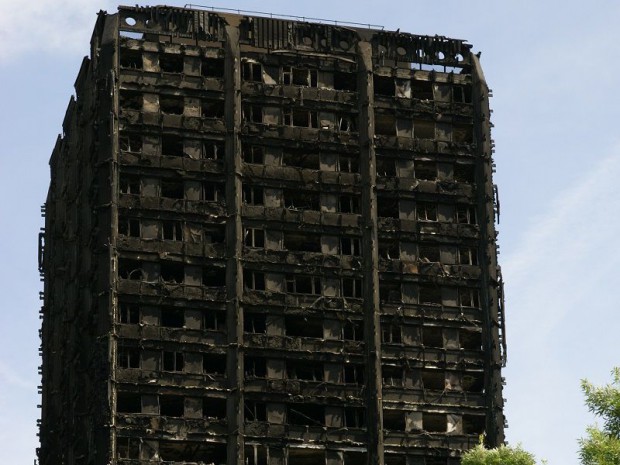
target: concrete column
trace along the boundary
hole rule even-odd
[[[382,386],[379,292],[377,211],[376,180],[376,156],[374,146],[374,98],[372,52],[371,43],[361,42],[357,44],[358,72],[358,93],[360,156],[360,170],[362,186],[363,257],[364,281],[364,303],[367,386],[368,465],[383,465]]]
[[[228,398],[227,409],[228,426],[227,461],[228,465],[241,465],[245,464],[243,431],[244,425],[244,401],[243,388],[244,372],[242,347],[243,343],[243,316],[238,297],[243,294],[242,271],[240,259],[243,245],[243,234],[241,218],[242,196],[241,167],[241,146],[239,137],[241,128],[241,92],[239,33],[238,27],[226,26],[225,65],[225,109],[226,141],[225,164],[227,210],[228,216],[226,231],[227,239],[227,254],[228,258],[226,274],[227,304],[227,332],[228,336],[227,375],[231,394]]]

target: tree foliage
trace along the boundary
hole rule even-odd
[[[475,448],[470,450],[463,455],[461,461],[461,465],[536,465],[535,458],[532,454],[522,449],[520,445],[513,447],[503,445],[497,448],[491,449],[485,449],[481,443]]]
[[[612,383],[602,386],[594,386],[586,380],[582,380],[582,389],[585,395],[585,402],[591,412],[598,416],[602,417],[603,423],[602,429],[597,426],[591,426],[586,429],[587,437],[580,440],[580,457],[583,465],[620,465],[620,368],[615,368],[612,372]]]

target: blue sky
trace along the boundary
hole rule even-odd
[[[599,384],[607,381],[612,367],[618,364],[618,306],[620,287],[614,272],[620,266],[620,250],[615,239],[620,227],[620,161],[618,59],[620,2],[601,0],[594,2],[549,0],[544,2],[505,0],[383,1],[298,2],[267,0],[240,0],[209,5],[377,24],[409,32],[467,39],[482,55],[481,62],[494,96],[492,100],[497,173],[501,204],[500,259],[506,284],[508,345],[507,387],[508,440],[512,443],[522,442],[524,447],[554,465],[577,465],[577,439],[594,419],[585,409],[578,381],[585,377]],[[0,217],[5,227],[0,228],[0,439],[0,463],[31,464],[37,447],[36,422],[38,415],[38,317],[40,284],[37,269],[37,233],[43,224],[38,207],[44,203],[49,179],[48,159],[58,133],[82,57],[88,53],[89,37],[99,9],[115,12],[116,4],[103,0],[40,0],[23,4],[0,0]]]

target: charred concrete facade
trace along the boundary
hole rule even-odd
[[[505,356],[501,275],[497,263],[489,92],[477,57],[463,41],[354,26],[165,7],[121,7],[116,14],[99,13],[88,58],[84,59],[50,164],[52,178],[45,209],[46,225],[41,237],[41,270],[45,279],[42,336],[42,405],[40,465],[104,464],[355,465],[454,465],[484,432],[489,446],[504,442],[501,369]]]

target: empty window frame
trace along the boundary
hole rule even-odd
[[[456,163],[454,166],[454,179],[456,182],[471,183],[475,182],[475,165],[471,164]]]
[[[245,143],[242,147],[242,158],[245,163],[252,164],[257,164],[261,165],[264,164],[264,149],[262,146],[250,145],[245,145]]]
[[[387,409],[383,409],[383,427],[388,430],[395,431],[405,431],[405,413],[400,410]],[[401,461],[402,465],[406,465],[405,459]],[[386,465],[391,465],[390,461],[386,460]],[[396,462],[392,465],[397,465],[400,462]],[[386,459],[388,458],[386,455]]]
[[[158,460],[165,463],[194,463],[217,464],[222,464],[226,463],[226,444],[219,444],[208,442],[188,441],[187,439],[181,440],[165,440],[161,439],[159,442],[158,452],[159,456]]]
[[[414,120],[414,139],[435,139],[435,122],[431,121],[421,120]]]
[[[179,180],[162,180],[160,186],[160,196],[165,198],[176,199],[184,199],[184,186],[183,181]]]
[[[480,393],[484,392],[484,374],[479,372],[469,372],[462,375],[461,385],[463,390],[467,392]]]
[[[417,160],[414,162],[415,176],[416,179],[433,181],[437,179],[437,167],[436,162],[433,161]]]
[[[386,96],[392,97],[395,96],[396,88],[394,78],[390,76],[386,76],[374,75],[373,81],[374,87],[374,91],[375,95]]]
[[[459,343],[461,348],[465,350],[480,351],[482,348],[482,334],[480,331],[476,331],[461,329],[459,332]]]
[[[416,202],[416,217],[418,221],[430,221],[434,222],[438,220],[437,213],[437,206],[435,203],[425,202]]]
[[[348,72],[334,71],[334,89],[348,91],[353,92],[357,92],[357,77],[355,73]]]
[[[341,278],[341,291],[343,297],[356,298],[363,298],[363,287],[361,278]]]
[[[160,110],[162,114],[178,115],[182,115],[184,111],[184,98],[181,96],[170,96],[160,95],[159,100]]]
[[[119,368],[129,369],[132,368],[140,368],[140,353],[139,348],[135,347],[126,347],[120,346],[118,349],[118,364]]]
[[[296,189],[283,189],[283,195],[285,208],[300,210],[311,210],[320,211],[320,193],[316,191],[307,191]]]
[[[178,417],[184,417],[184,396],[166,395],[159,395],[159,408],[161,416]]]
[[[160,261],[160,276],[162,281],[168,283],[175,284],[179,284],[184,282],[185,276],[185,269],[183,263],[167,261]]]
[[[161,232],[163,240],[178,241],[183,241],[183,225],[181,221],[173,220],[163,220],[162,225]]]
[[[221,183],[211,182],[204,182],[202,185],[202,200],[209,202],[218,202],[221,200],[225,199],[224,191],[224,187]]]
[[[245,228],[244,237],[244,242],[245,246],[255,248],[264,248],[265,242],[265,233],[263,229],[251,228]]]
[[[283,124],[286,126],[291,126],[311,128],[318,128],[318,114],[316,111],[299,108],[290,108],[283,110]]]
[[[227,403],[225,398],[220,398],[204,397],[202,400],[202,412],[203,418],[216,419],[226,419],[226,403]]]
[[[458,252],[458,263],[462,265],[478,265],[478,249],[475,247],[459,247]]]
[[[177,54],[160,54],[159,59],[159,67],[162,72],[175,73],[183,73],[184,69],[184,60],[183,55]]]
[[[388,282],[384,280],[380,281],[379,292],[380,302],[402,302],[402,294],[401,287],[400,283]]]
[[[283,247],[287,250],[297,252],[312,252],[317,253],[321,252],[321,234],[305,233],[299,233],[287,231],[284,231],[283,236]]]
[[[184,156],[184,145],[183,138],[180,136],[172,134],[162,134],[161,139],[162,144],[161,147],[161,152],[163,156],[171,156],[180,157]]]
[[[184,369],[184,355],[182,352],[170,351],[164,351],[162,354],[162,370],[169,372],[182,372]]]
[[[243,105],[243,117],[244,121],[252,123],[257,123],[259,124],[263,122],[263,110],[262,106],[258,105]]]
[[[434,370],[422,370],[421,375],[423,389],[428,390],[434,390],[443,391],[446,387],[446,377],[444,371]]]
[[[143,97],[141,93],[132,91],[121,90],[119,94],[119,104],[122,110],[135,110],[140,111],[143,107]]]
[[[388,453],[384,455],[385,465],[407,465],[407,457],[403,455],[397,454],[392,454]],[[415,465],[420,465],[421,462],[415,462]],[[403,412],[400,413],[404,416]]]
[[[285,166],[291,166],[304,169],[319,170],[320,166],[319,155],[318,151],[298,150],[285,148],[282,154],[282,164]]]
[[[377,213],[378,217],[389,218],[399,218],[399,203],[398,198],[388,197],[377,195]]]
[[[119,302],[118,317],[118,322],[124,324],[138,324],[140,321],[140,305],[133,303]]]
[[[286,279],[286,289],[288,293],[290,293],[320,295],[322,290],[321,283],[321,278],[317,276],[297,275],[289,275]]]
[[[428,285],[419,285],[419,304],[426,305],[441,305],[442,303],[441,289],[439,286],[427,284]]]
[[[481,415],[469,415],[465,414],[462,418],[463,430],[463,434],[468,435],[474,435],[479,436],[485,433],[485,426],[486,420],[485,416]]]
[[[453,93],[453,102],[458,103],[468,103],[466,104],[472,103],[472,90],[471,86],[465,86],[455,85],[452,87]]]
[[[439,246],[423,245],[418,245],[418,252],[419,260],[422,262],[432,263],[436,263],[440,262],[440,250]]]
[[[474,205],[462,204],[458,204],[456,207],[456,222],[459,224],[476,224],[477,221],[476,208]]]
[[[360,205],[359,196],[350,194],[343,194],[338,197],[338,211],[341,213],[345,213],[360,214]]]
[[[479,290],[475,288],[459,288],[459,297],[460,305],[466,307],[471,307],[480,308],[480,297]]]
[[[396,160],[393,158],[389,158],[382,156],[377,156],[376,165],[376,172],[377,176],[392,177],[396,176]]]
[[[366,428],[366,409],[359,407],[352,407],[346,406],[344,409],[344,426],[348,428]]]
[[[128,392],[117,392],[117,402],[116,407],[117,413],[125,413],[130,414],[137,413],[141,413],[141,395],[136,393]]]
[[[226,372],[226,354],[203,353],[203,374],[214,375],[224,375]]]
[[[264,205],[264,192],[262,187],[249,185],[243,185],[242,191],[243,203],[247,205]]]
[[[396,118],[394,114],[375,112],[375,132],[377,135],[394,136],[396,135]]]
[[[261,357],[244,356],[244,376],[246,379],[253,378],[265,378],[267,374],[266,359]]]
[[[357,131],[357,120],[355,116],[346,114],[339,114],[335,117],[337,118],[338,126],[339,131],[344,132],[353,132]]]
[[[242,79],[246,81],[259,82],[263,82],[262,69],[262,65],[259,63],[247,61],[242,62]]]
[[[202,329],[206,330],[215,331],[226,331],[226,311],[221,311],[208,309],[203,311],[202,316]]]
[[[203,140],[201,146],[201,154],[202,158],[206,159],[215,160],[221,160],[225,159],[225,146],[224,142],[219,141],[207,140]]]
[[[141,438],[117,437],[116,442],[117,458],[120,459],[136,460],[140,459],[140,450]]]
[[[426,100],[433,101],[434,97],[432,83],[429,81],[416,80],[412,80],[411,86],[412,92],[412,97],[419,100]]]
[[[473,129],[472,125],[462,124],[454,124],[452,131],[452,141],[456,143],[460,143],[471,144],[473,141]]]
[[[403,387],[403,379],[404,371],[402,366],[386,365],[382,365],[381,370],[383,385],[391,387]]]
[[[261,272],[250,270],[243,270],[243,284],[245,290],[252,290],[265,291],[265,276],[263,272]]]
[[[396,260],[400,259],[400,244],[398,240],[394,239],[379,239],[378,244],[378,251],[379,257],[388,260]]]
[[[203,58],[201,61],[201,75],[204,77],[223,78],[224,74],[224,60],[217,58]]]
[[[292,379],[308,381],[324,381],[324,373],[323,364],[320,362],[305,360],[294,360],[288,359],[286,362],[286,371],[288,379]]]
[[[359,155],[355,154],[350,155],[348,154],[338,154],[338,171],[342,172],[353,173],[359,173],[360,169],[359,160]]]
[[[304,426],[325,426],[325,419],[324,406],[316,404],[307,403],[303,404],[292,404],[288,405],[287,423],[291,425]]]
[[[180,328],[184,327],[185,323],[185,314],[183,309],[180,309],[168,307],[162,307],[160,315],[160,326],[165,327],[176,328]]]
[[[125,194],[140,195],[141,188],[140,177],[136,175],[121,174],[119,178],[119,189],[121,194]]]
[[[344,380],[345,384],[365,385],[365,374],[364,365],[360,364],[350,364],[348,363],[344,365],[343,375],[344,373]]]
[[[268,450],[267,446],[255,444],[250,444],[246,442],[244,455],[245,454],[246,465],[267,465],[268,461],[267,450]]]
[[[364,322],[355,320],[345,320],[342,324],[342,337],[344,340],[357,341],[364,341]]]
[[[136,218],[129,218],[119,215],[118,224],[118,231],[119,235],[127,237],[140,237],[140,220]]]
[[[222,100],[204,99],[201,103],[201,111],[202,117],[207,118],[223,118],[225,111],[224,101]]]
[[[431,326],[422,326],[422,342],[425,347],[434,348],[443,348],[444,345],[443,340],[443,330],[441,327]]]
[[[226,284],[226,272],[224,267],[214,266],[204,266],[202,272],[202,285],[206,287],[223,288]]]
[[[142,262],[138,260],[124,259],[122,258],[118,260],[118,274],[119,278],[123,279],[134,280],[142,280],[144,277],[144,272],[142,268]]]
[[[120,67],[130,69],[143,69],[142,51],[136,50],[132,50],[124,48],[121,48],[120,53]]]
[[[266,314],[262,313],[255,313],[246,311],[244,314],[244,332],[251,333],[266,334]]]
[[[245,419],[246,422],[251,422],[260,421],[262,422],[267,421],[266,404],[262,402],[250,401],[245,401],[244,405]]]
[[[431,413],[423,412],[423,429],[428,432],[446,433],[447,428],[447,418],[446,414],[435,413]]]
[[[343,255],[361,256],[362,252],[361,239],[356,237],[340,237],[340,253]]]
[[[387,343],[402,343],[402,334],[401,325],[393,323],[381,323],[381,332],[382,342]]]
[[[202,231],[203,241],[207,244],[221,244],[225,243],[226,237],[225,235],[226,227],[225,225],[205,225]]]
[[[119,147],[121,151],[137,153],[141,152],[143,144],[142,135],[136,134],[121,133],[119,137]]]
[[[289,66],[282,66],[282,85],[294,85],[310,87],[317,87],[318,83],[318,71],[315,69],[301,68],[297,68]]]
[[[322,320],[315,318],[308,318],[297,315],[289,315],[284,318],[285,330],[285,334],[290,337],[300,337],[323,338],[323,327]]]

